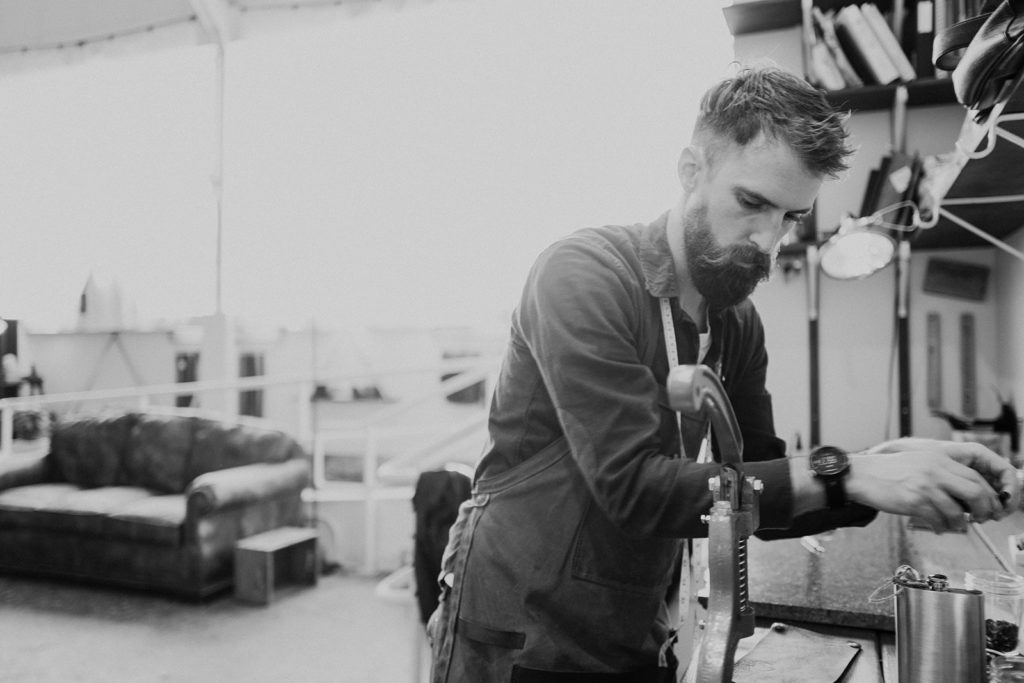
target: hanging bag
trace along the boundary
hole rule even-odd
[[[953,85],[958,101],[976,113],[976,118],[985,118],[990,110],[1007,99],[1024,67],[1024,0],[1003,0],[986,3],[986,9],[991,9],[937,33],[933,47],[933,62],[938,69],[952,71]]]

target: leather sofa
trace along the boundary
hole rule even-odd
[[[188,598],[202,598],[232,586],[234,547],[238,539],[282,526],[302,524],[301,492],[309,484],[309,461],[299,443],[284,433],[200,418],[131,413],[62,421],[54,426],[47,452],[0,459],[0,571],[89,580],[171,593]]]

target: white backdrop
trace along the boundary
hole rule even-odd
[[[733,48],[717,3],[664,0],[498,0],[485,2],[441,1],[385,7],[311,27],[233,41],[227,45],[224,216],[224,311],[277,324],[380,325],[504,325],[531,260],[549,241],[585,224],[648,221],[667,209],[676,192],[675,160],[689,133],[696,100],[708,82],[727,72]],[[19,318],[36,329],[72,324],[88,272],[100,271],[117,280],[135,303],[142,321],[209,314],[215,306],[215,201],[210,179],[215,165],[214,48],[192,45],[3,77],[0,90],[0,316]]]

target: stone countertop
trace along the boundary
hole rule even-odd
[[[820,554],[811,552],[797,539],[762,541],[754,537],[749,538],[750,596],[757,617],[776,620],[795,621],[893,631],[894,621],[891,580],[897,567],[907,563],[922,574],[942,573],[949,577],[951,586],[962,587],[966,570],[980,568],[1000,568],[999,562],[973,527],[965,533],[938,534],[911,523],[909,519],[882,513],[867,527],[841,529],[814,537],[826,550]],[[1007,535],[1024,532],[1024,513],[1018,512],[999,522],[989,522],[981,527],[1003,557],[1007,557]]]

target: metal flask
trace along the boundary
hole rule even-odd
[[[898,679],[901,683],[934,683],[941,681],[964,683],[984,683],[986,678],[985,630],[983,592],[975,590],[950,588],[944,575],[934,574],[922,579],[914,569],[903,565],[898,569],[893,579],[894,588]]]

